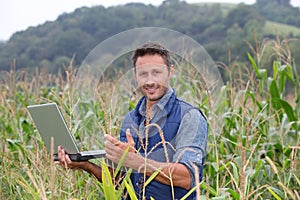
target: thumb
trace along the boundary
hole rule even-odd
[[[127,129],[126,132],[126,136],[128,143],[131,147],[134,147],[134,143],[135,144],[132,136],[130,132],[130,129]]]

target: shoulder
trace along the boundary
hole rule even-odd
[[[204,115],[201,111],[200,109],[193,107],[195,108],[190,109],[183,115],[182,120],[183,124],[192,124],[190,123],[200,126],[207,126],[208,124],[208,123],[205,116]]]
[[[137,115],[137,114],[136,110],[131,110],[133,111],[129,111],[125,116],[123,120],[123,124],[124,122],[127,123],[131,123],[135,121],[136,121]]]
[[[181,99],[177,98],[178,101],[181,109],[182,111],[182,117],[193,119],[200,119],[200,118],[205,121],[206,121],[206,118],[203,112],[197,107]]]

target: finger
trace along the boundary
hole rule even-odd
[[[61,162],[65,162],[65,160],[66,154],[64,149],[62,147],[61,152]]]
[[[107,140],[103,143],[105,144],[105,148],[106,154],[110,153],[112,151],[114,151],[112,150],[116,147],[109,141]]]
[[[67,165],[66,158],[67,154],[66,154],[64,149],[62,149],[61,154],[62,155],[61,159],[61,163],[64,168],[65,168],[69,167]]]
[[[106,134],[104,135],[106,139],[107,140],[111,143],[115,145],[116,145],[120,142],[115,138],[110,135]]]
[[[63,148],[64,147],[58,146],[58,159],[61,165],[62,162],[65,162],[65,152]]]
[[[65,157],[66,163],[67,166],[71,164],[72,162],[69,156],[68,155],[67,153]]]
[[[58,146],[57,149],[58,154],[57,152],[58,156],[58,159],[60,162],[61,158],[61,148],[62,150],[61,146]]]
[[[126,137],[129,145],[133,147],[135,143],[134,142],[133,138],[130,132],[130,129],[127,129],[126,132]]]
[[[105,148],[106,154],[110,154],[114,152],[116,150],[116,146],[109,141],[107,140],[103,143],[105,144]]]

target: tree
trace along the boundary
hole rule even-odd
[[[225,20],[225,23],[226,27],[230,28],[232,25],[236,24],[240,27],[243,28],[250,19],[253,20],[257,19],[257,21],[264,20],[260,15],[251,5],[239,4],[237,7],[229,12]]]
[[[0,44],[0,69],[10,69],[10,64],[16,60],[16,68],[26,67],[49,66],[54,73],[59,63],[57,64],[58,57],[71,58],[75,55],[74,66],[79,66],[84,59],[95,46],[104,40],[123,31],[134,28],[148,26],[169,28],[187,35],[191,37],[204,46],[214,59],[225,63],[228,62],[227,55],[227,47],[230,46],[232,51],[231,54],[233,58],[246,59],[245,40],[252,42],[253,38],[253,32],[255,31],[258,37],[266,36],[263,32],[264,23],[267,19],[277,22],[287,23],[296,25],[300,28],[300,10],[289,6],[289,1],[272,0],[258,0],[254,6],[242,4],[232,6],[226,6],[223,4],[209,4],[205,3],[197,4],[189,4],[181,0],[167,0],[159,6],[147,5],[140,3],[131,3],[120,6],[114,6],[106,8],[102,6],[97,6],[90,8],[84,7],[76,9],[73,13],[65,13],[59,16],[57,20],[52,22],[47,22],[36,27],[31,27],[26,30],[14,34],[9,41]],[[300,37],[292,33],[286,37]],[[270,38],[276,37],[271,34]],[[280,12],[276,11],[280,8]]]
[[[273,1],[267,0],[256,0],[256,3],[260,8],[261,6],[264,7],[271,4],[275,5],[284,6],[291,7],[290,0],[271,0]]]

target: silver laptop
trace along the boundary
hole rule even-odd
[[[66,151],[72,161],[85,161],[96,158],[100,158],[105,156],[105,150],[98,150],[84,151],[80,152],[75,142],[75,140],[68,127],[56,103],[46,103],[48,104],[32,105],[27,107],[29,111],[33,121],[47,148],[48,152],[51,152],[50,146],[51,138],[52,136],[54,139],[54,152],[58,152],[57,151],[57,146],[62,146]],[[55,153],[54,156],[54,160],[57,161],[59,156]]]

